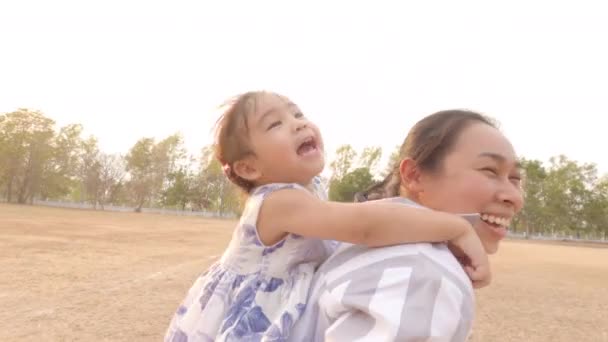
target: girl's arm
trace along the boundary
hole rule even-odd
[[[459,250],[467,258],[460,258],[463,267],[476,288],[487,286],[491,279],[489,259],[478,236],[469,222],[457,215],[427,209],[423,209],[385,201],[375,201],[359,203],[343,203],[320,200],[309,192],[295,189],[285,189],[268,195],[261,207],[257,224],[258,233],[262,243],[269,245],[276,243],[288,233],[298,234],[306,237],[340,241],[372,247],[377,247],[416,242],[444,242],[449,241],[453,249]]]
[[[306,237],[340,241],[375,247],[406,243],[425,242],[442,242],[454,240],[473,230],[471,225],[465,220],[456,215],[425,209],[406,206],[402,204],[382,201],[357,203],[346,203],[323,201],[305,191],[295,189],[285,189],[269,194],[261,207],[257,225],[259,237],[265,245],[270,245],[278,241],[288,233],[298,234]]]

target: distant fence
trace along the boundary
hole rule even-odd
[[[96,208],[93,204],[87,203],[64,201],[34,200],[33,204],[43,206],[67,208],[93,210],[119,212],[134,212],[136,208],[126,206],[104,205],[103,210],[99,204]],[[141,213],[148,213],[183,216],[197,216],[211,218],[230,218],[228,219],[236,218],[236,215],[232,213],[221,213],[213,211],[182,210],[166,208],[142,208]]]
[[[608,244],[608,236],[606,233],[600,234],[579,234],[578,238],[576,235],[559,233],[549,234],[540,234],[542,233],[527,234],[524,232],[509,232],[508,235],[510,237],[520,239],[538,240],[555,241],[562,241],[590,243],[603,243]]]
[[[593,234],[581,233],[578,237],[574,235],[561,233],[545,234],[538,233],[528,234],[524,232],[509,232],[508,237],[519,239],[558,241],[587,242],[594,243],[601,243],[608,244],[608,236],[606,233],[600,234]],[[34,200],[34,205],[67,208],[120,212],[134,212],[136,208],[126,206],[104,205],[103,209],[98,205],[96,209],[92,204],[66,201],[52,201]],[[167,208],[142,208],[141,212],[167,215],[188,216],[196,216],[210,218],[222,218],[233,219],[237,217],[234,213],[222,213],[211,211],[182,210]],[[0,198],[0,202],[5,202],[5,200]]]

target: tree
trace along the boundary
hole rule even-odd
[[[128,188],[131,194],[132,200],[136,206],[136,211],[139,212],[145,203],[161,204],[163,194],[170,186],[171,179],[169,175],[175,172],[183,164],[185,157],[185,150],[183,147],[183,140],[180,134],[174,134],[156,143],[153,138],[142,138],[133,146],[125,158],[126,162],[126,168],[129,174]]]
[[[186,155],[183,146],[183,137],[179,134],[173,134],[154,145],[151,152],[151,160],[153,171],[153,194],[155,197],[159,195],[170,186],[170,182],[169,175],[175,172],[184,165],[182,164]]]
[[[353,201],[355,193],[364,189],[372,185],[375,181],[374,177],[371,170],[376,166],[381,156],[381,147],[365,147],[356,162],[357,152],[349,145],[342,145],[337,149],[335,158],[331,165],[333,172],[329,184],[329,188],[328,195],[329,199],[334,201],[349,202]],[[355,169],[351,169],[353,165],[359,165]]]
[[[52,156],[52,142],[54,135],[54,121],[46,117],[40,111],[31,111],[27,109],[19,109],[14,112],[5,114],[0,122],[0,135],[3,142],[2,155],[1,159],[4,165],[1,169],[3,173],[0,177],[4,183],[6,198],[9,203],[16,194],[18,203],[32,203],[34,197],[40,192],[45,169]]]
[[[344,202],[352,202],[356,193],[370,186],[375,182],[369,168],[365,167],[360,167],[346,174],[343,178],[338,181],[330,182],[329,191],[328,196],[330,200]]]
[[[356,157],[356,153],[352,146],[348,145],[343,145],[337,148],[336,153],[334,160],[330,164],[330,168],[332,171],[332,178],[338,180],[345,176],[350,169]]]
[[[214,180],[208,179],[208,168],[213,159],[213,150],[211,146],[204,146],[201,150],[197,170],[193,176],[191,190],[191,202],[193,207],[200,210],[205,209],[210,209],[212,200],[209,195],[209,189]]]
[[[105,204],[110,203],[115,203],[118,201],[120,193],[123,187],[123,181],[126,172],[125,167],[125,160],[120,155],[112,154],[100,153],[97,158],[97,162],[99,166],[99,194],[98,199],[103,210]]]
[[[547,218],[546,214],[545,204],[546,200],[544,190],[544,184],[547,177],[547,173],[541,161],[537,160],[527,160],[523,158],[519,160],[522,167],[523,177],[524,206],[513,222],[513,226],[514,230],[524,230],[527,236],[542,227]]]
[[[153,162],[152,151],[154,147],[154,138],[142,138],[136,142],[125,157],[126,165],[126,169],[130,177],[128,184],[129,191],[134,204],[136,205],[136,211],[139,212],[143,206],[152,196],[154,189],[155,174],[153,166]]]
[[[162,200],[163,205],[168,206],[177,206],[183,210],[185,209],[188,204],[192,201],[192,187],[194,178],[184,166],[178,170],[169,174],[168,178],[171,184],[163,193]]]
[[[604,237],[608,236],[608,176],[605,176],[598,180],[593,189],[584,208],[584,215],[588,225],[588,229],[598,235]]]
[[[81,142],[80,155],[79,175],[80,185],[80,201],[86,201],[93,204],[95,208],[100,201],[101,189],[101,167],[99,160],[100,152],[98,148],[97,139],[93,137],[90,137],[86,140]]]
[[[373,147],[365,147],[361,153],[359,157],[359,166],[369,169],[371,173],[376,173],[378,164],[382,155],[382,149],[378,145]]]
[[[52,157],[45,170],[45,174],[43,184],[41,191],[41,198],[45,199],[50,198],[61,198],[67,195],[72,189],[78,185],[79,174],[79,170],[81,163],[82,140],[81,135],[83,128],[80,124],[71,124],[61,128],[54,138],[52,145],[53,150]]]
[[[570,160],[561,154],[560,156],[551,158],[548,173],[544,185],[544,189],[546,196],[545,206],[548,214],[544,226],[546,230],[567,232],[576,234],[580,234],[579,230],[584,228],[585,223],[584,208],[589,198],[590,192],[597,177],[595,167],[591,165],[584,165],[580,166],[575,162]]]
[[[400,146],[397,145],[389,157],[389,159],[387,165],[385,169],[381,174],[380,176],[383,178],[387,177],[389,174],[393,172],[396,164],[400,162]]]
[[[591,235],[602,236],[608,225],[608,180],[597,176],[597,167],[593,164],[580,164],[562,155],[550,158],[548,167],[544,167],[541,161],[521,159],[521,164],[524,171],[524,179],[523,186],[525,203],[523,209],[513,222],[513,227],[516,231],[520,230],[530,234],[536,233],[551,234],[558,233],[583,237]]]
[[[223,172],[222,166],[213,156],[213,150],[211,146],[206,146],[201,151],[199,169],[198,173],[194,176],[191,196],[193,205],[198,208],[216,211],[221,214],[228,213],[233,213],[237,214],[241,212],[243,203],[240,189],[227,179]]]

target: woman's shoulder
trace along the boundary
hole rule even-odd
[[[351,280],[360,276],[365,278],[368,273],[397,267],[405,269],[417,282],[430,282],[445,279],[468,291],[472,291],[468,277],[457,260],[444,243],[429,243],[422,242],[416,243],[402,244],[379,248],[369,248],[364,246],[342,243],[318,271],[333,279],[343,278]]]
[[[428,208],[408,198],[400,196],[395,196],[393,197],[389,197],[380,199],[372,200],[375,201],[387,201],[396,203],[400,203],[408,206],[415,207],[423,209],[428,209]]]

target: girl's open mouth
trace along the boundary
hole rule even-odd
[[[315,152],[318,150],[316,142],[314,138],[312,137],[308,137],[305,141],[301,143],[297,150],[297,154],[301,156],[305,156]]]

